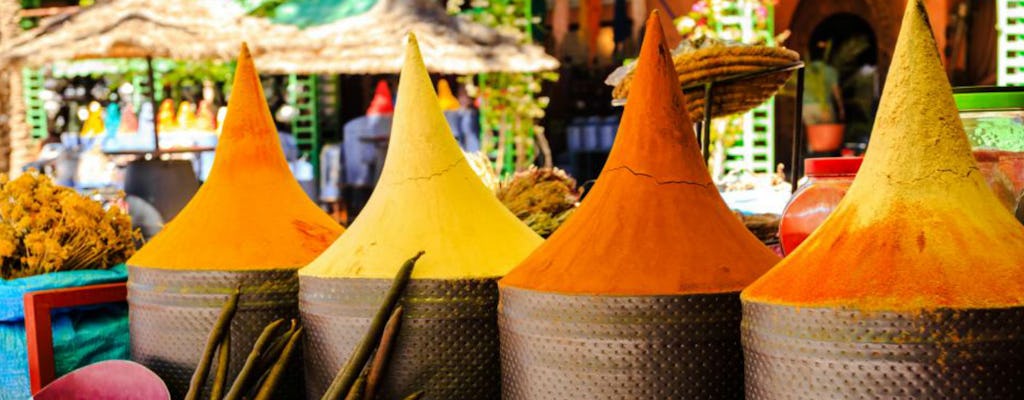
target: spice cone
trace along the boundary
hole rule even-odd
[[[309,199],[290,172],[254,65],[247,49],[243,47],[239,57],[230,102],[209,178],[183,210],[150,242],[136,253],[128,262],[131,266],[166,269],[199,270],[242,270],[298,268],[310,262],[334,241],[344,230]]]
[[[668,48],[664,45],[661,24],[649,19],[646,39],[642,47],[632,91],[627,103],[612,150],[596,185],[579,208],[549,239],[500,282],[504,286],[558,293],[634,295],[673,295],[699,293],[739,292],[778,261],[777,257],[749,232],[723,201],[704,163],[675,73]]]
[[[421,250],[426,252],[418,262],[404,298],[403,323],[391,357],[394,361],[383,378],[381,398],[401,398],[420,389],[426,391],[425,399],[497,399],[500,380],[496,308],[497,292],[495,281],[534,249],[542,240],[505,208],[472,170],[458,146],[443,115],[414,36],[410,35],[398,89],[398,96],[388,153],[378,185],[369,201],[347,232],[315,261],[301,271],[300,311],[307,330],[307,387],[311,394],[319,397],[348,358],[403,262]]]
[[[743,398],[743,364],[739,333],[741,311],[738,292],[778,261],[733,215],[719,195],[704,164],[664,38],[659,16],[654,12],[648,21],[634,82],[611,154],[594,188],[581,206],[555,234],[500,282],[501,299],[499,310],[503,377],[502,390],[504,399],[588,399]]]
[[[921,0],[913,0],[908,3],[867,155],[848,193],[831,216],[796,251],[743,292],[744,323],[743,340],[747,365],[747,392],[752,399],[902,396],[917,398],[1024,398],[1024,373],[1019,367],[1024,341],[1024,231],[990,190],[973,159]]]
[[[988,186],[973,157],[923,8],[917,1],[909,1],[868,150],[853,185],[833,214],[791,255],[743,293],[747,301],[806,306],[840,306],[866,310],[915,310],[942,307],[965,308],[988,308],[1024,306],[1024,228],[1008,213]]]
[[[342,232],[342,228],[308,199],[289,171],[249,52],[243,45],[235,74],[233,90],[211,173],[207,181],[183,210],[160,233],[129,260],[129,294],[132,358],[155,371],[168,385],[174,398],[183,397],[208,335],[228,294],[240,287],[241,293],[238,315],[231,327],[232,340],[230,377],[239,371],[255,340],[265,325],[278,318],[296,318],[298,283],[296,269],[312,260]],[[299,369],[285,377],[283,399],[303,396]]]

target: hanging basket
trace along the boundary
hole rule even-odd
[[[869,312],[839,308],[803,307],[744,302],[742,334],[746,365],[746,391],[748,399],[897,398],[933,399],[948,398],[1024,399],[1024,369],[1020,368],[1021,356],[1024,352],[1024,307],[997,309],[950,309],[899,312],[881,311]]]
[[[704,119],[705,97],[704,84],[710,82],[727,81],[713,85],[713,104],[710,111],[712,118],[748,111],[774,96],[790,77],[795,69],[790,67],[794,67],[800,63],[799,54],[791,50],[779,47],[755,46],[716,46],[696,50],[677,55],[673,57],[680,84],[684,89],[691,120],[698,121]],[[627,98],[633,76],[631,72],[613,89],[613,99],[621,101]],[[749,75],[749,79],[742,78]]]

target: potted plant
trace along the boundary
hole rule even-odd
[[[823,60],[815,60],[807,63],[805,70],[805,81],[803,103],[803,120],[805,124],[808,144],[811,152],[822,153],[838,151],[843,142],[844,134],[842,94],[840,90],[838,73],[833,67]]]

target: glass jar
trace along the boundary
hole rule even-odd
[[[780,221],[779,234],[783,252],[789,254],[812,233],[831,213],[849,189],[862,162],[862,157],[830,157],[828,158],[812,158],[805,160],[805,171],[807,179],[796,191],[785,208]]]
[[[1021,199],[1024,194],[1024,87],[959,87],[954,89],[954,95],[966,133],[971,144],[980,169],[993,191],[1006,208],[1017,215],[1019,220],[1024,216],[1024,207],[1021,203]]]

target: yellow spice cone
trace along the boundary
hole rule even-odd
[[[854,183],[834,213],[797,250],[742,293],[745,301],[808,306],[845,306],[865,310],[905,310],[943,308],[998,308],[1024,305],[1024,228],[1008,213],[988,187],[973,158],[922,3],[909,1],[867,155]]]
[[[312,202],[303,191],[289,170],[251,56],[243,44],[236,69],[232,93],[210,176],[192,200],[154,239],[136,253],[127,263],[132,266],[171,269],[234,270],[251,270],[300,267],[310,262],[344,230]]]
[[[448,82],[444,79],[439,79],[437,86],[437,94],[441,110],[444,111],[449,111],[458,110],[461,106],[459,101],[454,95]]]
[[[543,241],[503,206],[474,173],[458,146],[442,113],[414,36],[410,34],[398,90],[398,98],[388,153],[379,182],[366,206],[344,235],[309,266],[300,270],[300,276],[382,278],[391,279],[404,261],[422,249],[426,252],[416,266],[413,278],[473,278],[502,276]]]

